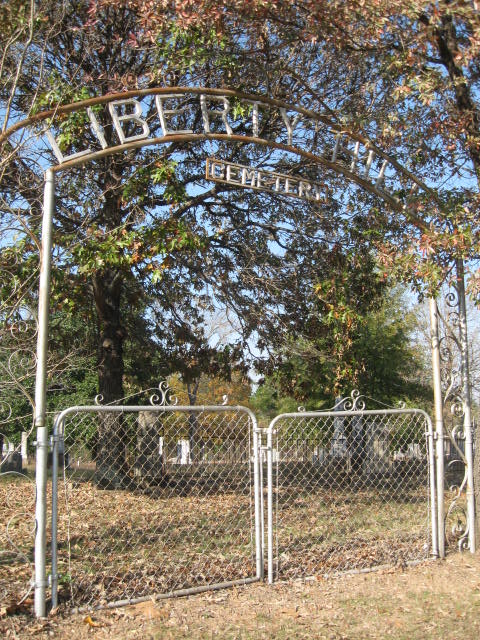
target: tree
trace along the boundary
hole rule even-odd
[[[438,280],[443,276],[448,247],[452,244],[440,207],[424,214],[425,203],[412,197],[403,216],[394,216],[370,196],[345,187],[344,181],[327,169],[324,176],[325,198],[321,212],[312,204],[299,208],[286,198],[236,191],[202,182],[203,147],[171,144],[159,154],[150,148],[108,158],[59,180],[55,239],[58,250],[53,302],[74,312],[87,297],[95,304],[99,390],[107,403],[125,395],[126,310],[138,307],[144,328],[144,353],[153,342],[160,322],[180,334],[186,324],[177,318],[179,306],[191,315],[193,327],[202,325],[201,314],[188,301],[208,296],[231,308],[240,320],[243,343],[256,334],[260,346],[274,350],[283,338],[298,332],[299,318],[315,325],[314,298],[300,294],[305,281],[308,295],[316,287],[324,317],[329,315],[337,340],[338,363],[348,358],[341,333],[355,330],[355,306],[341,297],[349,291],[349,277],[358,289],[354,268],[344,277],[339,268],[340,287],[329,276],[339,246],[353,244],[352,227],[362,248],[349,254],[352,265],[381,251],[385,271],[398,263],[416,283],[427,273]],[[12,112],[18,118],[29,113],[33,94],[36,110],[133,86],[192,84],[228,85],[293,101],[325,113],[346,127],[367,132],[409,162],[412,149],[424,132],[417,122],[409,138],[403,129],[414,120],[408,100],[395,90],[401,73],[393,74],[391,64],[396,44],[393,30],[382,18],[383,2],[370,7],[344,2],[239,2],[178,4],[71,0],[68,4],[37,3],[35,29],[8,61],[17,80],[10,90]],[[36,253],[38,222],[31,214],[38,211],[42,168],[49,159],[39,144],[16,148],[16,157],[6,164],[2,184],[5,213],[29,220],[33,245],[17,248],[20,262]],[[318,168],[286,154],[219,143],[212,150],[231,160],[315,176]],[[79,151],[90,139],[84,115],[70,114],[57,121],[56,137],[63,153]],[[376,300],[377,287],[372,268],[364,268],[365,289],[359,298]],[[420,154],[412,168],[428,171],[439,166],[435,155]],[[116,134],[102,107],[95,114],[104,126],[108,144]],[[389,113],[400,104],[400,125],[392,129]],[[153,297],[162,301],[154,326],[150,310]],[[121,462],[122,434],[117,433],[113,450]],[[244,115],[239,110],[234,125],[237,132],[245,130]],[[466,217],[460,201],[452,215],[456,223]],[[420,212],[421,226],[411,227],[410,211]],[[399,3],[386,13],[399,25]],[[189,113],[179,116],[179,124],[189,129]],[[279,119],[266,118],[265,126],[275,130]],[[432,246],[443,248],[432,267]],[[41,51],[41,74],[31,73]],[[111,477],[125,475],[111,463]],[[347,378],[358,366],[347,363]],[[11,211],[15,193],[19,212]],[[195,336],[199,349],[205,340]],[[430,261],[422,260],[423,249]]]
[[[172,143],[161,156],[149,149],[103,159],[94,166],[72,172],[57,185],[57,211],[55,223],[56,267],[53,279],[52,312],[79,312],[85,300],[91,300],[96,327],[98,390],[107,404],[123,397],[125,389],[125,348],[128,332],[126,309],[138,307],[148,330],[145,334],[144,350],[153,344],[153,323],[146,308],[155,295],[163,302],[161,320],[177,337],[186,329],[177,312],[179,305],[189,310],[195,327],[200,324],[199,313],[184,301],[209,287],[221,302],[228,302],[242,319],[242,337],[247,340],[265,311],[275,309],[275,294],[282,285],[281,260],[270,239],[284,248],[299,232],[298,216],[287,202],[272,215],[271,199],[246,194],[237,199],[228,188],[205,188],[194,196],[200,177],[201,148],[191,145],[188,149]],[[201,31],[195,25],[184,30],[175,12],[164,12],[153,37],[143,29],[140,20],[145,14],[130,3],[87,2],[73,1],[64,6],[48,3],[38,5],[34,34],[8,62],[19,78],[10,91],[12,111],[18,117],[30,113],[32,93],[36,110],[121,89],[133,82],[144,87],[161,79],[169,83],[202,81],[218,85],[238,77],[239,86],[267,87],[278,71],[277,62],[262,86],[258,82],[259,61],[252,57],[239,27],[219,36],[213,30]],[[14,159],[5,165],[2,189],[5,216],[12,215],[24,225],[24,233],[32,240],[15,246],[16,265],[32,261],[38,248],[38,217],[43,165],[49,160],[45,149],[36,144],[18,147]],[[90,135],[84,117],[74,114],[58,120],[57,140],[63,153],[73,153],[87,143]],[[109,441],[109,452],[101,474],[121,483],[125,475],[121,429],[114,433],[108,423],[100,426],[100,441]],[[220,151],[235,161],[248,155],[256,161],[269,160],[269,152],[217,145]],[[105,138],[110,143],[115,131],[100,108],[95,116],[105,124]],[[42,57],[41,74],[31,73],[39,51]],[[290,49],[294,53],[293,43],[282,43],[275,55]],[[12,212],[12,195],[17,193],[18,210]],[[295,216],[293,226],[288,222],[277,228],[277,223]],[[238,114],[238,132],[244,127],[242,116]],[[278,84],[278,95],[283,96],[287,89]],[[202,336],[193,336],[201,350]],[[271,280],[271,286],[264,288],[265,277]],[[313,233],[322,233],[318,223]],[[275,325],[270,317],[268,331]]]
[[[427,408],[431,407],[431,393],[430,386],[423,373],[424,364],[421,351],[416,348],[417,317],[413,311],[406,311],[407,302],[398,290],[390,290],[383,293],[375,304],[359,309],[353,314],[352,308],[335,318],[337,306],[331,305],[334,310],[333,317],[318,311],[315,325],[310,325],[313,331],[290,339],[277,356],[277,362],[255,394],[254,401],[259,410],[271,416],[282,411],[295,411],[299,403],[310,410],[333,407],[337,398],[347,396],[352,389],[358,389],[362,394],[391,406],[406,400],[410,404]],[[338,346],[337,330],[347,344]],[[332,321],[338,325],[332,331]]]

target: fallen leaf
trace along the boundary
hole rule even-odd
[[[148,600],[137,604],[133,607],[134,611],[134,615],[141,615],[150,620],[153,619],[161,620],[165,620],[169,618],[169,611],[165,608],[158,608],[152,600]]]
[[[87,615],[83,620],[83,622],[87,624],[91,627],[101,627],[102,625],[100,623],[93,620],[90,615]]]

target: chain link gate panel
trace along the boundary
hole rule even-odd
[[[65,601],[69,607],[88,607],[111,606],[171,595],[178,595],[258,580],[263,576],[260,475],[257,452],[258,435],[254,415],[244,407],[117,406],[71,407],[56,419],[54,435],[52,546],[52,605]]]
[[[308,576],[362,570],[383,565],[407,564],[439,555],[436,517],[433,436],[431,421],[427,414],[419,410],[305,412],[279,415],[271,422],[267,434],[268,520],[268,581],[275,579],[304,578]]]

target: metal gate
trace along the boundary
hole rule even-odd
[[[356,395],[330,411],[289,413],[277,416],[266,429],[258,429],[254,414],[242,406],[90,406],[69,408],[57,417],[53,436],[52,539],[52,606],[64,601],[69,608],[116,606],[148,599],[187,594],[261,580],[264,574],[264,534],[267,540],[267,568],[269,581],[351,571],[365,571],[384,565],[405,565],[439,555],[433,430],[429,415],[418,409],[365,410]],[[263,507],[264,493],[267,498],[267,511]]]
[[[111,606],[241,584],[256,581],[263,577],[261,493],[259,483],[257,432],[255,418],[248,409],[238,406],[89,406],[69,408],[57,417],[53,439],[52,582],[52,606],[65,601],[68,607],[90,607]]]
[[[435,487],[435,466],[432,425],[429,416],[421,410],[361,410],[354,397],[350,402],[350,411],[341,402],[335,411],[290,413],[277,416],[271,423],[266,435],[268,490],[268,580],[304,577],[350,571],[366,571],[382,565],[403,565],[438,556],[438,544]]]

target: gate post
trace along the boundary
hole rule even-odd
[[[460,258],[456,260],[457,281],[456,286],[458,299],[460,360],[463,413],[463,427],[465,439],[465,457],[467,469],[467,488],[466,492],[467,506],[469,550],[473,554],[476,550],[476,536],[474,480],[474,470],[473,439],[471,409],[471,395],[468,348],[467,321],[465,293],[464,259]]]
[[[435,430],[436,446],[436,469],[437,491],[437,508],[438,538],[439,554],[440,558],[445,558],[445,530],[444,495],[444,439],[443,406],[441,382],[441,371],[439,341],[438,318],[438,309],[436,299],[430,298],[429,302],[431,331],[432,369],[434,397]]]
[[[36,474],[35,543],[34,552],[35,560],[34,609],[36,617],[44,617],[46,612],[46,589],[47,585],[46,570],[46,496],[48,440],[48,428],[46,424],[46,388],[48,344],[49,310],[52,240],[52,226],[54,207],[55,181],[54,172],[50,169],[46,171],[44,194],[44,206],[42,226],[42,246],[40,272],[38,312],[37,359],[35,394],[35,425],[37,429],[36,442]]]
[[[268,560],[268,583],[273,585],[273,546],[274,542],[273,525],[273,443],[272,424],[267,431],[267,524],[268,548],[267,552]]]
[[[263,509],[262,507],[263,497],[262,493],[263,489],[261,479],[261,458],[260,445],[261,443],[259,430],[255,418],[251,414],[253,429],[253,464],[254,486],[254,506],[255,528],[255,541],[256,563],[256,576],[259,580],[263,579],[264,573],[263,547],[264,545],[262,520],[263,522]]]

